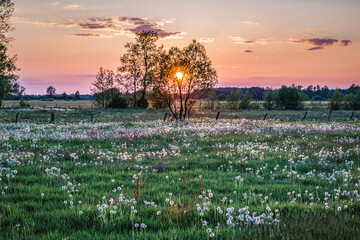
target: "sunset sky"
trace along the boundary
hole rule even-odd
[[[15,11],[12,21],[16,30],[10,34],[17,40],[12,43],[11,53],[18,53],[18,65],[21,69],[21,82],[26,88],[26,94],[45,94],[47,87],[51,85],[57,89],[57,93],[73,93],[78,89],[81,94],[90,93],[90,84],[101,66],[115,70],[119,64],[119,58],[124,52],[125,42],[133,41],[135,32],[139,30],[156,30],[161,38],[158,42],[168,48],[175,45],[182,47],[187,45],[194,39],[203,42],[219,76],[219,87],[234,86],[238,87],[259,86],[277,87],[284,84],[315,85],[346,88],[353,83],[360,85],[360,0],[222,0],[184,0],[180,1],[168,0],[79,0],[75,1],[15,0]]]

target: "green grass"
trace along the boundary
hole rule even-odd
[[[0,109],[0,192],[0,217],[1,239],[209,239],[359,239],[360,209],[359,195],[360,173],[360,122],[340,117],[332,121],[321,119],[326,112],[313,112],[314,120],[302,122],[298,117],[303,113],[296,111],[277,111],[270,114],[277,114],[279,119],[260,120],[266,111],[223,112],[219,121],[214,120],[216,112],[199,112],[186,122],[162,122],[165,110],[84,110],[56,111],[56,124],[47,124],[50,112],[41,110],[23,111],[27,118],[16,124],[12,121],[15,111]],[[95,123],[89,123],[90,114],[94,114]]]

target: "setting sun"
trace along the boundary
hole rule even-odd
[[[183,78],[183,73],[181,72],[177,72],[176,75],[177,79],[180,80]]]

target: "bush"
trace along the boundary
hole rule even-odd
[[[30,108],[30,104],[22,98],[19,100],[19,107],[22,108]]]
[[[128,107],[128,103],[126,98],[121,94],[120,93],[118,94],[113,96],[107,107],[110,108],[126,108]]]
[[[296,87],[290,87],[282,86],[281,88],[275,91],[275,95],[274,97],[276,105],[276,107],[280,109],[291,110],[296,110],[303,109],[304,106],[302,102],[303,98],[303,97],[300,93]]]

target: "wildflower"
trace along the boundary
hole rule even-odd
[[[79,214],[82,215],[84,213],[81,211],[79,211]]]
[[[161,213],[161,211],[157,211],[157,215],[160,215]]]
[[[209,227],[206,231],[209,233],[213,232],[212,231],[211,227],[210,229]]]
[[[215,233],[211,233],[210,236],[212,239],[215,235]]]

